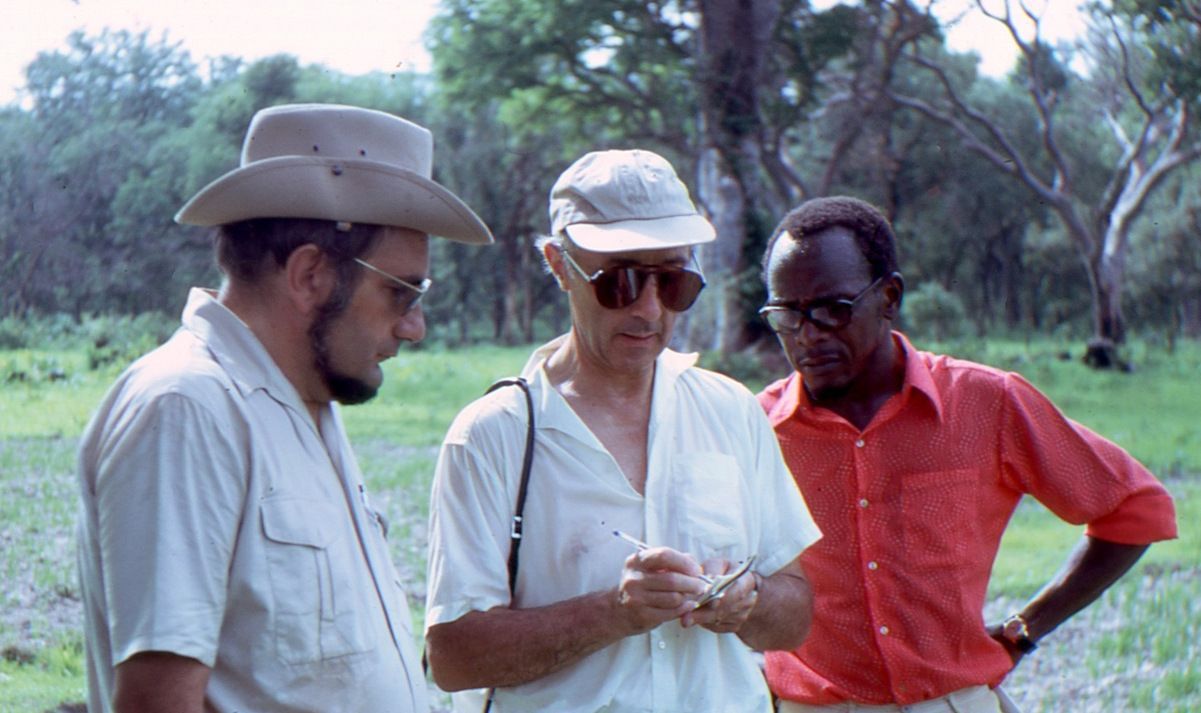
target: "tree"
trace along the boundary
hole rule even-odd
[[[1127,335],[1121,300],[1132,226],[1151,195],[1173,171],[1201,157],[1201,139],[1191,135],[1196,97],[1183,94],[1179,84],[1155,80],[1155,66],[1149,53],[1142,50],[1149,22],[1137,15],[1099,19],[1087,50],[1092,53],[1094,72],[1089,81],[1078,81],[1039,36],[1040,18],[1022,4],[1019,15],[1007,0],[1001,10],[990,10],[983,0],[977,0],[978,9],[1006,28],[1021,54],[1021,70],[1014,80],[1022,86],[1038,116],[1039,151],[1021,151],[1001,118],[981,110],[943,64],[917,51],[909,59],[938,78],[945,95],[937,102],[893,92],[893,100],[954,129],[965,145],[1026,186],[1056,214],[1082,258],[1089,277],[1093,303],[1093,334],[1085,358],[1098,368],[1119,365],[1117,349]],[[1109,177],[1100,191],[1089,191],[1083,164],[1102,157],[1095,146],[1079,152],[1068,151],[1072,133],[1064,125],[1075,120],[1080,127],[1107,125],[1120,150],[1108,164]],[[1023,37],[1019,16],[1033,26],[1033,37]],[[1201,51],[1201,40],[1194,30],[1188,37],[1194,52]]]
[[[431,45],[439,84],[453,105],[470,112],[496,111],[506,131],[507,151],[526,157],[521,174],[537,184],[529,189],[542,196],[556,173],[584,150],[638,145],[664,153],[694,188],[693,193],[718,228],[718,242],[701,252],[711,288],[680,331],[692,344],[730,352],[745,345],[748,308],[744,285],[754,277],[760,250],[773,221],[796,197],[795,171],[790,175],[781,122],[794,122],[814,105],[816,72],[846,49],[853,31],[845,21],[822,24],[823,41],[805,45],[805,28],[813,24],[814,13],[803,0],[670,0],[649,3],[624,0],[553,2],[546,0],[448,0],[431,25]],[[495,226],[544,224],[544,219],[528,216],[514,222],[484,205],[485,220]],[[809,73],[789,72],[803,66]],[[845,10],[833,17],[847,19]]]
[[[105,32],[91,38],[77,31],[68,38],[66,50],[42,53],[27,69],[27,90],[32,102],[31,125],[43,158],[35,170],[40,176],[29,201],[59,201],[64,209],[46,213],[36,229],[46,242],[38,253],[26,253],[26,269],[56,275],[57,291],[39,293],[37,302],[27,306],[82,315],[86,311],[140,311],[164,306],[154,287],[170,283],[182,253],[145,249],[147,244],[168,245],[182,237],[171,222],[171,212],[158,213],[153,208],[171,200],[173,190],[178,190],[180,165],[165,153],[164,142],[178,126],[185,124],[201,83],[186,52],[165,38],[151,40],[147,33]]]

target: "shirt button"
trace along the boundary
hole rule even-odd
[[[665,650],[666,648],[666,642],[661,640],[657,643],[658,648],[661,650]]]
[[[878,563],[875,561],[870,561],[867,565],[867,569],[874,571],[878,569]]]
[[[865,442],[862,438],[855,441],[855,446],[859,448],[863,448],[865,446]]]
[[[868,500],[864,498],[865,499],[860,499],[858,502],[859,507],[863,508],[867,508],[869,506],[869,502]]]
[[[889,633],[889,627],[885,626],[880,626],[878,630],[881,635],[887,636]]]

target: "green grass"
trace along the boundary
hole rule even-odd
[[[1107,710],[1160,711],[1201,710],[1201,656],[1192,631],[1201,617],[1201,537],[1193,523],[1201,522],[1201,443],[1197,422],[1201,399],[1201,343],[1183,343],[1174,357],[1140,347],[1134,351],[1137,368],[1133,374],[1098,373],[1057,357],[1058,343],[1039,341],[946,344],[946,351],[1021,372],[1049,394],[1068,414],[1120,443],[1163,476],[1176,497],[1182,538],[1154,546],[1135,571],[1105,595],[1106,612],[1118,611],[1120,622],[1093,620],[1093,609],[1076,618],[1105,633],[1085,649],[1068,651],[1090,675],[1109,676],[1114,671],[1132,671],[1128,694],[1104,689],[1088,694]],[[78,590],[75,582],[73,529],[76,504],[74,460],[79,434],[116,372],[87,372],[82,352],[0,352],[0,375],[22,370],[27,380],[5,383],[0,391],[0,711],[42,712],[60,703],[83,700],[82,635],[78,627]],[[528,356],[529,348],[478,347],[450,352],[432,349],[409,350],[386,365],[386,383],[378,400],[342,411],[377,507],[390,519],[392,552],[411,595],[415,632],[421,628],[427,500],[438,444],[454,415],[498,377],[516,374]],[[989,595],[1017,600],[1035,591],[1056,571],[1082,530],[1060,522],[1036,503],[1026,499],[1006,532]],[[1044,710],[1070,709],[1075,691],[1045,697]],[[1153,680],[1139,680],[1137,672],[1149,662],[1159,667]],[[48,379],[55,368],[65,373],[66,379]],[[1072,646],[1069,639],[1048,646]]]

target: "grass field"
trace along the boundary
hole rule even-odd
[[[1010,677],[1012,692],[1026,711],[1111,711],[1180,712],[1201,710],[1201,651],[1194,632],[1201,617],[1201,539],[1195,524],[1201,521],[1201,384],[1201,344],[1185,343],[1173,357],[1139,347],[1134,353],[1138,368],[1133,374],[1097,373],[1059,358],[1060,345],[1042,341],[940,344],[948,352],[1021,372],[1078,420],[1121,443],[1160,474],[1178,499],[1182,538],[1155,546],[1137,569],[1094,606],[1060,629]],[[0,712],[39,713],[84,699],[78,591],[74,571],[73,526],[75,510],[74,453],[80,432],[116,372],[88,372],[82,355],[68,352],[0,352],[0,372],[25,372],[27,379],[3,384],[0,405]],[[449,352],[430,349],[405,352],[387,365],[386,387],[375,402],[343,412],[377,505],[391,519],[393,554],[409,586],[415,617],[420,617],[424,585],[424,552],[427,498],[437,446],[452,416],[497,377],[517,373],[529,349],[480,347]],[[1036,502],[1022,504],[1007,534],[994,575],[989,615],[1001,616],[1038,588],[1059,565],[1081,531],[1050,517]]]

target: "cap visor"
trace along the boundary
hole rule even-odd
[[[611,223],[579,223],[568,225],[565,229],[572,242],[584,250],[606,253],[664,249],[696,245],[713,241],[715,237],[715,229],[703,216],[693,214],[661,218],[618,221]]]

